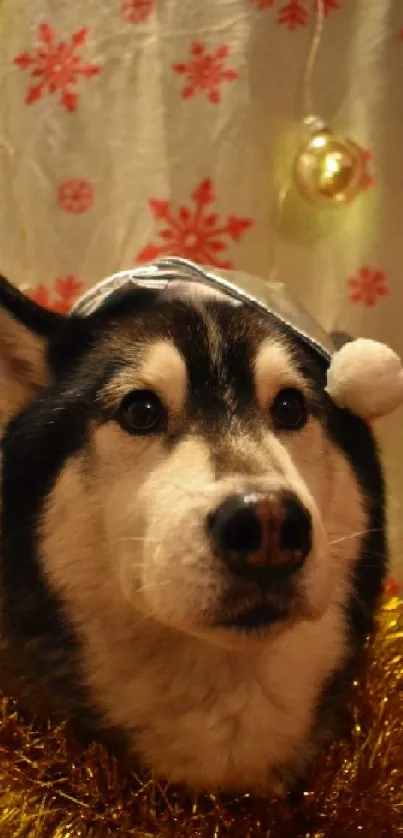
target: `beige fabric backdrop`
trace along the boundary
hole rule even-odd
[[[300,82],[314,23],[315,0],[10,0],[0,0],[0,270],[43,302],[66,311],[79,291],[110,273],[165,252],[178,253],[203,263],[231,265],[267,276],[276,260],[279,275],[325,327],[384,339],[403,354],[403,336],[401,331],[403,242],[401,228],[403,177],[401,142],[403,123],[403,0],[325,0],[327,12],[325,31],[314,76],[315,107],[338,129],[345,131],[367,150],[367,171],[362,195],[350,207],[333,212],[315,211],[302,201],[287,201],[279,230],[274,198],[290,160],[282,153],[293,146],[301,113]],[[403,435],[401,411],[379,427],[392,493],[391,528],[395,571],[403,578]]]

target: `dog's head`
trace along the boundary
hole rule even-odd
[[[48,598],[58,597],[78,631],[92,613],[100,614],[112,634],[122,612],[134,621],[150,620],[218,644],[240,648],[298,620],[316,620],[334,603],[346,602],[357,581],[359,559],[368,529],[374,527],[383,537],[382,480],[372,435],[363,422],[335,406],[325,392],[326,361],[275,318],[214,290],[178,282],[162,293],[144,289],[129,292],[88,317],[55,315],[44,311],[4,283],[1,290],[0,337],[0,414],[5,425],[3,491],[3,572],[20,624],[44,627]],[[382,556],[373,559],[377,569],[373,588],[378,591]],[[33,595],[40,576],[43,594]]]

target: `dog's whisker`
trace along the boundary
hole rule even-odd
[[[170,584],[170,579],[164,580],[151,582],[147,584],[144,584],[137,588],[135,588],[135,592],[138,593],[142,593],[147,590],[160,588]]]
[[[139,542],[147,544],[154,544],[158,543],[157,539],[154,539],[147,536],[142,537],[140,536],[129,536],[125,537],[122,537],[118,539],[115,539],[110,542],[112,546],[122,543]]]
[[[160,580],[151,582],[137,586],[136,581],[130,573],[131,569],[135,569],[134,565],[125,568],[122,563],[120,570],[120,587],[126,601],[132,604],[134,596],[136,595],[152,589],[156,590],[170,584],[170,580]],[[126,584],[127,579],[129,579],[128,583]],[[137,567],[141,567],[140,563]]]
[[[143,617],[148,618],[154,619],[160,622],[160,618],[157,609],[154,608],[149,610],[141,612]]]
[[[196,485],[194,489],[189,486],[191,485],[187,485],[176,483],[171,482],[170,485],[174,488],[179,490],[183,492],[191,497],[195,497],[199,498],[208,497],[208,491],[204,490],[197,486]]]
[[[330,540],[329,544],[332,546],[337,544],[342,543],[348,540],[361,537],[371,533],[381,532],[379,528],[374,529],[367,529],[348,534],[338,538]]]

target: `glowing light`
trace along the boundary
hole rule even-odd
[[[296,184],[300,192],[310,203],[320,206],[335,206],[351,202],[362,191],[364,179],[364,158],[362,149],[350,139],[335,134],[327,128],[312,134],[297,156],[294,171]]]

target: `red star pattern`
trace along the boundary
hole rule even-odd
[[[191,48],[191,55],[188,62],[174,64],[172,68],[176,73],[187,77],[185,86],[182,91],[182,98],[186,99],[194,96],[197,92],[204,93],[211,103],[218,103],[221,97],[220,88],[222,82],[234,81],[240,74],[232,69],[224,69],[224,61],[228,57],[230,49],[228,45],[219,46],[214,53],[210,54],[205,51],[205,44],[194,42]]]
[[[69,41],[57,41],[52,27],[48,24],[39,24],[38,29],[38,38],[39,44],[32,53],[25,52],[15,56],[14,63],[19,67],[30,72],[31,78],[36,82],[28,88],[25,100],[27,106],[43,98],[45,94],[59,94],[62,107],[71,112],[76,110],[78,101],[78,95],[73,89],[77,84],[80,77],[90,78],[99,74],[100,66],[90,63],[85,63],[77,51],[85,43],[89,30],[84,28],[74,33]]]
[[[161,240],[159,244],[149,243],[137,255],[137,261],[148,262],[165,255],[180,256],[201,264],[230,269],[233,265],[231,261],[219,258],[219,254],[226,250],[228,245],[222,239],[226,236],[237,242],[253,224],[252,219],[236,216],[229,216],[225,222],[220,224],[218,214],[207,209],[208,205],[215,202],[215,192],[211,179],[205,179],[192,194],[193,207],[181,206],[176,213],[168,200],[150,199],[149,204],[155,219],[166,223],[159,235]]]
[[[386,282],[385,274],[381,271],[367,266],[362,266],[355,277],[348,279],[348,283],[350,290],[350,300],[355,303],[361,303],[367,307],[373,307],[378,303],[378,298],[387,296],[389,292]]]
[[[56,299],[52,296],[49,287],[43,284],[39,284],[31,291],[30,296],[34,301],[43,306],[59,313],[67,314],[71,309],[75,301],[84,289],[84,284],[75,277],[71,275],[58,277],[55,282]]]
[[[89,210],[93,203],[94,197],[94,192],[92,184],[88,180],[76,178],[64,181],[58,188],[58,201],[60,208],[66,212],[73,214],[81,214]]]
[[[143,23],[149,19],[154,9],[154,0],[122,0],[120,8],[122,17],[129,23]]]
[[[310,14],[316,12],[318,0],[300,0],[287,0],[287,2],[283,2],[278,6],[276,21],[279,25],[285,26],[288,30],[292,31],[308,24]],[[331,12],[340,9],[340,0],[323,0],[323,6],[325,17]],[[249,0],[250,4],[255,6],[259,9],[263,10],[274,5],[277,0]]]

